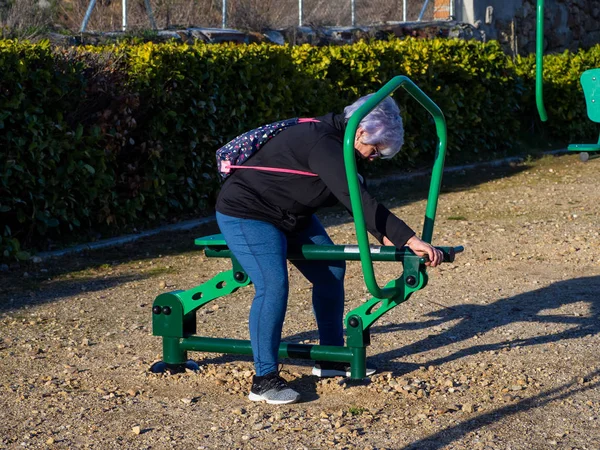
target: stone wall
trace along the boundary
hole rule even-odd
[[[476,0],[473,17],[473,24],[485,34],[487,39],[498,39],[508,53],[519,54],[523,55],[534,52],[536,47],[536,18],[537,0],[525,0],[517,2],[507,2],[507,0],[490,0],[484,1]],[[545,0],[545,7],[544,34],[545,38],[544,53],[562,52],[566,49],[575,51],[581,48],[586,49],[600,42],[600,0]],[[507,4],[515,5],[511,8],[507,8]]]

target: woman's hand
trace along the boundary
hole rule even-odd
[[[407,246],[417,255],[422,257],[427,256],[429,260],[425,264],[428,266],[435,267],[439,265],[443,260],[443,253],[439,250],[435,248],[431,245],[423,241],[414,234],[407,242]]]
[[[415,235],[407,241],[407,246],[417,255],[422,257],[427,255],[428,260],[425,264],[428,266],[435,267],[439,265],[443,260],[443,253],[429,244],[425,242],[420,239]],[[386,236],[383,236],[382,243],[386,246],[395,246]]]

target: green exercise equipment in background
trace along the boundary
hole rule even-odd
[[[543,90],[543,54],[544,32],[544,0],[537,0],[537,18],[536,41],[536,104],[540,118],[544,123],[548,118],[544,103]],[[587,112],[589,119],[596,123],[600,123],[600,68],[596,68],[585,71],[581,76],[580,81],[585,96]],[[594,154],[594,157],[600,156],[596,153],[600,151],[600,135],[597,143],[583,144],[570,144],[567,149],[570,151],[576,151],[580,152],[580,159],[584,162],[590,159],[590,154]]]

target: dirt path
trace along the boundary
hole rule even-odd
[[[380,371],[367,386],[347,386],[338,380],[320,381],[311,376],[309,362],[284,361],[284,375],[305,397],[305,402],[276,408],[246,401],[253,366],[248,358],[191,353],[201,365],[201,372],[166,376],[148,373],[149,366],[161,357],[161,340],[151,335],[151,303],[160,292],[191,288],[229,267],[226,260],[207,259],[193,247],[193,238],[216,231],[210,227],[152,238],[115,249],[61,258],[0,273],[0,448],[191,449],[213,448],[306,449],[320,448],[395,449],[600,449],[600,159],[581,164],[576,155],[547,158],[510,167],[471,171],[446,177],[436,220],[435,243],[467,247],[455,262],[430,271],[429,286],[376,322],[367,354]],[[246,339],[251,287],[213,303],[198,314],[198,334]],[[315,324],[311,314],[309,284],[292,269],[290,303],[284,331],[287,341],[316,342]],[[425,183],[413,181],[379,187],[376,194],[416,229],[420,228],[425,207]],[[346,215],[334,210],[322,217],[336,243],[353,242],[353,225]],[[368,298],[358,263],[349,263],[347,278],[347,310]],[[377,264],[378,278],[388,280],[398,276],[402,268],[394,263]]]

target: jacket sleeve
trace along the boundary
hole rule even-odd
[[[326,135],[320,139],[310,152],[308,162],[310,170],[317,174],[334,195],[346,208],[352,214],[350,199],[343,154],[343,145],[340,139],[333,135]],[[369,232],[381,243],[384,235],[388,237],[396,247],[402,247],[415,233],[406,223],[397,217],[370,195],[364,186],[360,183],[360,190],[366,225]]]

